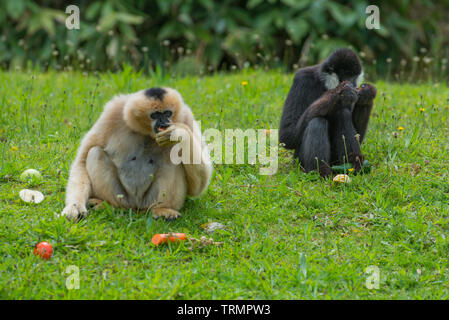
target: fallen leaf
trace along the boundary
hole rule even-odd
[[[414,164],[411,164],[410,174],[413,176],[416,176],[421,170],[421,166],[418,164],[412,163]]]

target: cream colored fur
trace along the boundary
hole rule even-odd
[[[65,207],[61,214],[74,221],[87,214],[86,204],[90,197],[99,198],[117,207],[144,209],[153,208],[153,217],[176,218],[180,215],[178,211],[183,205],[186,195],[195,196],[200,194],[208,187],[213,170],[206,144],[202,140],[202,135],[190,109],[183,101],[181,96],[175,89],[163,88],[166,92],[162,101],[154,98],[148,98],[143,91],[115,97],[105,105],[104,110],[95,124],[82,140],[71,168],[66,193]],[[189,134],[191,141],[191,153],[201,153],[201,164],[173,164],[170,160],[170,150],[174,143],[167,138],[173,130],[184,130]],[[165,132],[156,134],[154,130],[154,122],[149,116],[152,112],[172,110],[171,125]],[[151,179],[139,176],[140,169],[133,166],[133,159],[129,160],[128,157],[132,157],[131,151],[136,152],[139,157],[149,157],[152,164],[142,168],[142,173],[148,172]],[[140,186],[138,181],[143,181]]]

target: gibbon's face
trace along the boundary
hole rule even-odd
[[[171,117],[174,113],[170,110],[166,110],[164,111],[156,111],[151,113],[149,117],[153,120],[152,122],[152,126],[154,130],[155,134],[162,130],[164,130],[170,126],[171,121]]]
[[[321,70],[322,78],[327,89],[332,89],[338,86],[338,84],[344,81],[350,81],[356,89],[363,80],[363,72],[360,61],[356,54],[352,50],[343,48],[334,52],[323,62]]]
[[[152,88],[147,90],[138,92],[136,93],[126,102],[124,110],[124,118],[128,126],[135,131],[155,138],[157,133],[169,127],[172,123],[177,121],[182,102],[182,99],[178,92],[169,88]]]

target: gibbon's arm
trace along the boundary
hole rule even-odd
[[[66,190],[65,207],[61,214],[74,219],[80,215],[87,215],[86,204],[91,194],[91,183],[87,172],[86,161],[88,153],[92,147],[97,146],[104,147],[106,139],[114,129],[122,116],[121,109],[127,98],[125,94],[114,98],[105,105],[103,112],[95,124],[86,134],[83,138],[78,149],[75,159],[72,164]]]
[[[293,83],[290,89],[284,104],[283,112],[281,118],[279,133],[279,142],[283,143],[287,149],[294,149],[298,147],[303,133],[299,134],[297,125],[300,118],[313,103],[323,96],[326,91],[322,85],[321,81],[317,75],[318,72],[317,67],[310,67],[298,71],[294,78]]]
[[[296,128],[296,124],[307,108],[313,101],[309,102],[307,98],[308,94],[310,91],[308,87],[308,76],[301,69],[294,78],[293,83],[290,89],[284,104],[283,112],[281,117],[279,133],[279,142],[284,144],[285,147],[289,149],[293,149],[297,147],[301,137]]]
[[[62,213],[70,218],[78,216],[79,214],[83,215],[87,213],[86,204],[89,198],[91,191],[91,184],[86,167],[86,160],[89,150],[100,143],[99,138],[91,129],[82,140],[75,159],[71,167],[66,192],[65,205],[66,205]]]
[[[302,115],[296,124],[295,128],[295,132],[298,143],[300,144],[303,134],[309,123],[313,118],[319,117],[326,118],[334,112],[337,104],[341,107],[346,107],[340,99],[340,95],[341,93],[349,83],[348,81],[343,81],[335,88],[327,91],[317,100],[310,105]]]
[[[294,129],[295,138],[298,144],[300,144],[303,134],[308,124],[313,118],[320,117],[326,118],[325,117],[332,112],[338,100],[336,89],[332,89],[325,92],[322,97],[317,100],[309,106],[299,119]]]
[[[200,129],[189,108],[184,123],[177,123],[189,133],[190,139],[190,147],[191,151],[190,162],[189,164],[182,163],[185,169],[188,185],[188,195],[193,197],[201,194],[209,185],[213,168],[208,149],[206,143],[203,141]],[[200,163],[195,165],[194,159],[200,159]]]
[[[370,116],[373,107],[374,99],[376,94],[376,90],[374,86],[371,85],[374,91],[373,98],[371,99],[361,99],[356,102],[352,116],[353,123],[355,128],[357,132],[360,136],[359,140],[360,144],[362,143],[366,134]]]
[[[370,101],[372,102],[361,104],[356,104],[354,111],[352,115],[353,123],[356,130],[360,135],[359,141],[362,143],[366,134],[368,124],[371,112],[373,105],[373,101]]]

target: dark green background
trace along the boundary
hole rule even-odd
[[[0,64],[3,69],[21,68],[35,65],[42,69],[49,67],[58,69],[71,68],[92,71],[118,70],[125,63],[145,72],[152,70],[163,72],[168,70],[177,75],[192,73],[204,74],[218,70],[231,70],[245,68],[268,68],[279,67],[290,70],[320,61],[334,49],[343,46],[351,46],[359,52],[370,75],[409,80],[433,78],[445,79],[448,54],[449,30],[449,1],[371,1],[273,0],[269,1],[257,0],[244,1],[232,0],[156,0],[152,1],[136,0],[52,1],[2,0],[0,4]],[[70,4],[78,5],[80,9],[81,30],[68,30],[65,26],[65,8]],[[366,7],[372,3],[380,8],[381,30],[369,30],[365,29]]]

